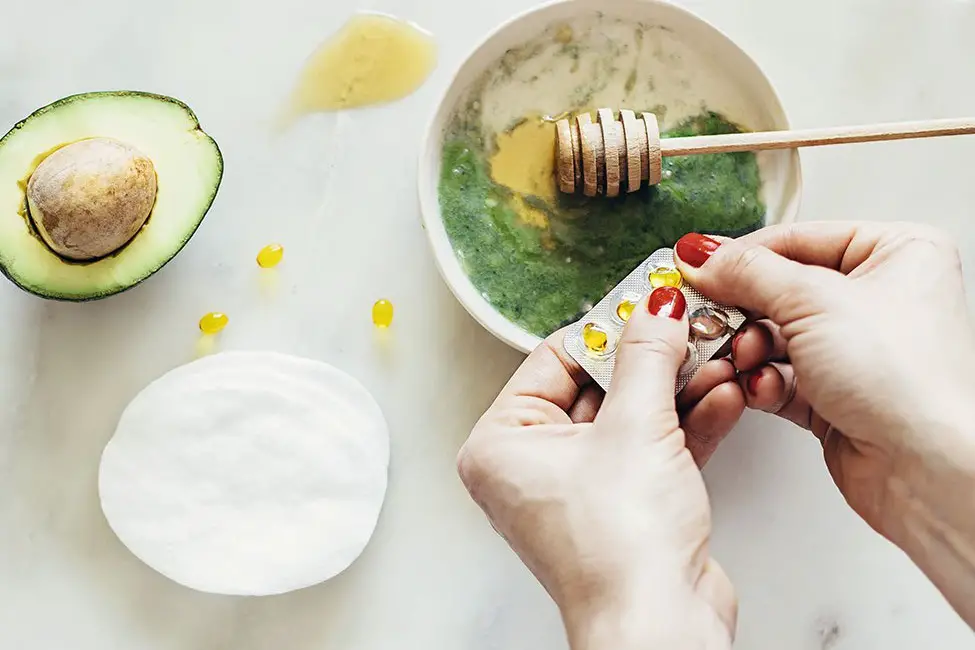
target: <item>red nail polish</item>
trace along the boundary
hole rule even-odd
[[[760,370],[749,375],[746,384],[747,392],[753,396],[757,396],[758,388],[763,376],[763,372]]]
[[[686,310],[686,300],[683,294],[679,289],[669,286],[666,286],[655,289],[650,295],[648,301],[648,310],[651,315],[671,318],[679,321],[683,316]]]
[[[721,245],[719,242],[707,236],[695,233],[691,233],[680,238],[676,244],[675,249],[678,257],[683,261],[695,268],[700,268],[713,254]]]
[[[732,359],[736,359],[738,352],[737,348],[744,334],[744,330],[741,330],[733,337],[732,342]]]

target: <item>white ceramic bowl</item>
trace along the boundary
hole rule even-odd
[[[513,18],[496,29],[468,56],[454,75],[428,128],[421,151],[418,173],[420,203],[424,227],[442,276],[456,297],[477,321],[501,340],[526,353],[538,345],[540,338],[513,323],[495,309],[472,283],[458,262],[442,221],[438,196],[443,138],[452,114],[473,83],[509,50],[529,41],[554,25],[601,15],[609,19],[622,19],[661,28],[682,44],[694,66],[707,68],[698,76],[715,87],[713,97],[709,88],[688,88],[687,103],[701,101],[749,130],[788,129],[789,125],[780,101],[770,82],[753,60],[721,32],[700,18],[683,9],[662,0],[560,0],[536,8]],[[801,192],[801,173],[798,153],[792,150],[758,154],[763,183],[762,194],[767,208],[766,223],[788,222],[796,219]],[[670,83],[671,93],[688,83]],[[656,70],[655,75],[667,75],[667,70]]]

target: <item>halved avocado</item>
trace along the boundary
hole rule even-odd
[[[0,271],[22,289],[44,298],[73,301],[98,299],[124,291],[151,276],[175,256],[194,234],[215,198],[223,173],[223,159],[216,142],[202,130],[191,108],[174,98],[134,91],[91,92],[67,97],[40,109],[13,127],[0,141]]]

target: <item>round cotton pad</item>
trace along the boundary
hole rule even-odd
[[[378,404],[356,380],[324,363],[275,353],[259,352],[229,352],[210,356],[178,368],[157,379],[136,396],[123,413],[115,433],[102,454],[99,477],[100,499],[107,521],[122,542],[146,564],[171,579],[195,590],[230,595],[270,595],[298,589],[325,581],[346,569],[363,551],[375,529],[386,491],[389,456],[389,431]]]

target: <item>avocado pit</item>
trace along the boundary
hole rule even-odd
[[[94,260],[115,252],[128,243],[144,225],[152,210],[157,192],[156,174],[152,161],[132,146],[110,138],[91,138],[72,143],[57,150],[42,161],[31,175],[27,185],[27,199],[30,216],[38,233],[49,248],[64,258],[80,261]]]

